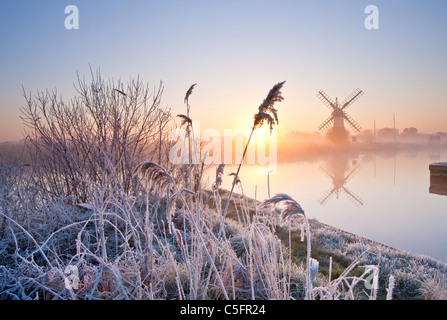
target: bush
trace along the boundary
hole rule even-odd
[[[72,195],[80,202],[88,199],[94,185],[99,185],[113,189],[118,186],[128,193],[133,192],[136,182],[132,177],[132,171],[136,165],[144,160],[157,158],[157,152],[161,155],[161,134],[170,118],[169,110],[160,107],[163,90],[162,82],[153,91],[139,79],[132,79],[125,84],[120,81],[103,80],[99,72],[92,74],[92,82],[88,83],[79,77],[76,85],[77,95],[67,103],[54,91],[39,92],[35,97],[24,93],[27,105],[21,108],[22,118],[28,129],[26,139],[27,144],[43,196],[54,200],[61,196]],[[160,145],[157,149],[157,141]]]

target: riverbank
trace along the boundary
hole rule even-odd
[[[379,298],[384,299],[387,294],[387,286],[391,275],[396,281],[393,294],[394,298],[399,300],[418,299],[447,299],[447,263],[426,255],[420,255],[391,247],[386,245],[326,224],[315,219],[309,219],[311,233],[312,257],[319,261],[319,273],[322,283],[327,283],[329,274],[333,279],[344,272],[354,260],[363,255],[361,262],[351,273],[359,276],[364,270],[363,265],[376,265],[379,270]],[[304,226],[304,220],[297,219],[291,227],[290,234],[288,226],[276,226],[276,234],[287,248],[291,242],[293,259],[295,263],[305,263],[306,247],[301,235],[301,231]],[[245,199],[247,206],[253,215],[256,211],[256,206],[261,203],[250,198],[239,195],[235,196]],[[262,215],[267,215],[273,212],[265,211],[256,213]],[[274,213],[279,217],[279,212]]]
[[[278,208],[259,208],[260,202],[238,194],[233,194],[227,217],[223,219],[221,210],[228,198],[228,190],[213,192],[202,190],[199,204],[190,197],[194,192],[188,191],[182,199],[153,194],[137,197],[99,187],[90,202],[74,205],[67,199],[47,203],[33,211],[11,210],[2,216],[0,247],[0,299],[69,299],[92,300],[130,299],[143,300],[199,299],[214,300],[226,299],[245,300],[258,299],[277,300],[304,299],[309,286],[306,281],[309,266],[306,258],[307,250],[311,250],[313,276],[311,292],[312,299],[447,299],[447,265],[429,257],[410,254],[335,228],[314,219],[309,219],[311,247],[308,249],[303,217],[298,215],[291,220],[291,224],[280,225]],[[370,265],[378,269],[378,286],[376,292],[368,286]],[[76,271],[72,277],[67,271]]]

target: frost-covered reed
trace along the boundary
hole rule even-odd
[[[153,150],[139,140],[163,135],[154,115],[158,114],[161,92],[156,92],[151,101],[140,81],[130,82],[127,87],[111,82],[108,86],[97,77],[90,86],[82,83],[78,97],[71,106],[58,101],[52,96],[27,97],[26,121],[34,129],[31,147],[34,156],[30,162],[8,161],[0,156],[0,299],[81,299],[85,300],[122,299],[339,299],[446,299],[447,265],[425,256],[417,256],[390,248],[347,233],[309,218],[299,203],[286,194],[279,194],[261,203],[243,193],[237,202],[232,197],[234,186],[240,183],[239,170],[229,178],[224,173],[224,163],[216,168],[214,183],[208,188],[202,183],[204,171],[188,166],[187,173],[163,160],[159,146]],[[272,88],[254,116],[252,131],[266,123],[271,127],[279,122],[275,103],[282,100],[283,81]],[[306,242],[287,242],[283,234],[284,228],[306,231]],[[45,109],[47,123],[60,121],[58,126],[43,126],[39,116],[39,106],[46,101],[54,102],[51,109]],[[367,288],[370,274],[364,266],[374,266],[379,272],[373,290]],[[186,92],[187,115],[179,116],[189,127],[189,100],[195,85]],[[183,173],[193,177],[193,169],[198,182],[193,188],[183,182]],[[75,286],[67,286],[68,270],[77,270]],[[223,190],[222,185],[224,178],[232,179],[232,190]],[[129,106],[128,101],[140,102],[137,106]],[[92,119],[85,112],[87,102]],[[167,139],[159,139],[161,145]]]

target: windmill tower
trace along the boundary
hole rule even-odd
[[[351,126],[354,131],[358,133],[362,130],[359,124],[353,120],[353,118],[346,113],[345,109],[352,104],[364,94],[360,89],[357,89],[341,103],[338,102],[338,98],[336,98],[335,102],[332,100],[321,90],[317,93],[317,97],[332,111],[331,116],[327,119],[317,128],[321,131],[325,131],[332,127],[333,127],[333,135],[337,137],[345,137],[347,133],[344,124],[344,120]]]

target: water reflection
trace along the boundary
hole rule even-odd
[[[357,172],[360,166],[355,159],[351,162],[351,166],[349,163],[350,158],[346,155],[336,155],[338,156],[331,157],[327,163],[326,167],[321,166],[320,169],[325,174],[331,179],[332,183],[332,187],[326,191],[323,195],[319,200],[319,202],[323,207],[334,195],[338,200],[341,193],[343,194],[357,206],[363,206],[364,203],[362,199],[352,191],[345,186],[349,180],[351,180]]]
[[[259,174],[258,166],[243,166],[240,172],[240,178],[244,186],[245,195],[261,201],[268,198],[269,187],[272,196],[278,193],[286,193],[301,204],[310,218],[314,218],[324,223],[396,248],[429,255],[447,262],[447,216],[446,212],[447,202],[447,181],[430,180],[428,169],[430,164],[441,161],[447,161],[447,151],[427,150],[411,150],[406,149],[386,151],[366,150],[357,153],[341,151],[337,153],[322,152],[317,155],[306,154],[296,159],[278,158],[278,169],[268,177]],[[232,179],[226,178],[223,182],[223,188],[231,190]],[[225,172],[235,172],[238,168],[227,166]],[[215,180],[215,170],[211,170],[211,179]]]

